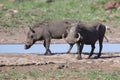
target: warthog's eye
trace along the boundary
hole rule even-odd
[[[31,35],[31,38],[33,38],[33,35]]]

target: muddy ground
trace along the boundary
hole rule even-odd
[[[8,67],[15,66],[13,67],[17,66],[15,67],[22,66],[44,66],[42,65],[46,66],[50,66],[48,68],[54,68],[54,69],[58,68],[62,65],[65,65],[61,68],[72,67],[77,67],[81,68],[83,67],[88,69],[89,71],[90,67],[92,69],[97,69],[95,68],[100,69],[107,70],[120,69],[120,53],[103,53],[103,55],[98,59],[94,59],[94,57],[95,57],[97,53],[93,55],[92,59],[87,59],[88,55],[89,54],[82,54],[83,59],[82,60],[78,60],[76,59],[77,55],[78,54],[73,53],[69,54],[60,54],[48,55],[44,56],[46,55],[34,54],[29,54],[25,53],[27,54],[0,54],[0,69],[6,66]],[[48,65],[52,64],[52,66],[51,66]],[[71,64],[76,64],[74,65]],[[85,65],[87,66],[84,66]]]
[[[37,54],[20,54],[14,53],[8,54],[4,53],[0,53],[0,70],[18,69],[19,70],[26,71],[34,69],[45,69],[43,70],[49,69],[68,68],[79,68],[86,71],[97,69],[98,70],[103,70],[107,71],[120,70],[120,53],[103,53],[102,57],[98,59],[87,59],[87,56],[89,55],[82,54],[83,59],[81,60],[76,60],[77,54],[63,54],[47,55],[48,56]],[[6,28],[0,27],[0,44],[17,43],[24,43],[25,41],[27,32],[29,29],[28,27],[24,27],[10,28]],[[119,33],[120,27],[114,28],[111,27],[112,33],[107,32],[106,35],[109,40],[109,43],[119,43],[120,41],[120,31]],[[52,40],[52,43],[65,43],[65,41],[61,39],[62,40]],[[103,41],[106,42],[106,40]],[[42,42],[43,41],[39,42],[42,43]],[[94,54],[93,58],[95,56]]]

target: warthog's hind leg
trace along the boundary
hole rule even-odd
[[[88,58],[89,60],[90,58],[93,54],[95,48],[95,44],[92,44],[91,46],[92,48]]]
[[[98,59],[101,55],[101,53],[103,46],[102,42],[103,44],[103,38],[99,40],[99,47],[100,47],[98,56],[97,57]]]

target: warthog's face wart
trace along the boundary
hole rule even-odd
[[[81,36],[80,33],[77,32],[77,28],[78,28],[77,24],[71,24],[72,27],[71,28],[66,30],[67,34],[66,38],[65,39],[63,34],[63,38],[67,41],[67,43],[73,44],[79,41]]]
[[[35,32],[31,27],[30,30],[27,35],[27,38],[25,44],[25,49],[29,49],[36,41],[36,36]]]

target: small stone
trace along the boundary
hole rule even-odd
[[[120,63],[120,61],[118,60],[114,60],[113,63]]]
[[[56,64],[55,67],[57,69],[62,69],[66,66],[63,64]]]
[[[91,64],[92,62],[93,61],[89,61],[85,63]]]
[[[0,8],[1,8],[5,5],[2,4],[0,4]]]

